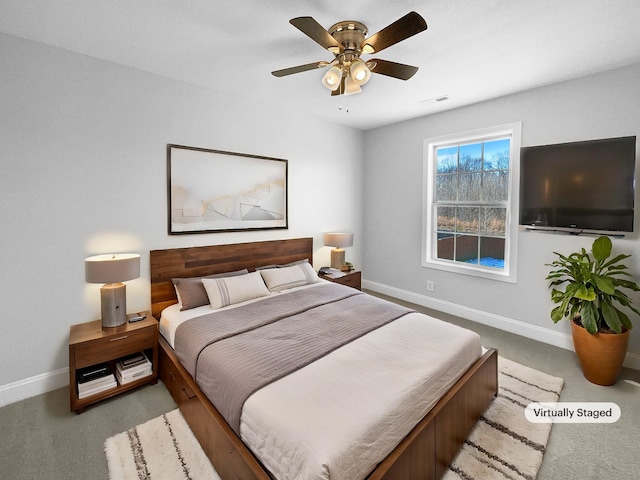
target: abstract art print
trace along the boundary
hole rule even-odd
[[[288,228],[287,205],[288,160],[177,145],[167,144],[168,203],[168,224],[169,234],[203,233]]]

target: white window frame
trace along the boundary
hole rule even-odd
[[[426,139],[424,140],[423,179],[423,213],[422,244],[422,267],[431,268],[512,283],[517,282],[517,250],[519,190],[519,176],[521,133],[521,121],[507,124]],[[506,238],[505,243],[505,261],[503,269],[499,269],[440,259],[436,256],[436,230],[434,210],[436,167],[435,153],[437,148],[453,144],[471,143],[475,141],[481,141],[499,136],[511,136],[511,144],[508,187]]]

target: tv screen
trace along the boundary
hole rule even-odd
[[[577,232],[584,230],[633,232],[636,144],[636,136],[550,145],[526,147],[521,148],[520,193],[520,225],[552,229],[564,229]]]

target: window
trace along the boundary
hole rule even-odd
[[[424,140],[424,195],[423,266],[515,282],[515,252],[517,229],[517,221],[511,222],[511,213],[518,211],[513,185],[519,162],[521,123],[516,123],[465,133]]]

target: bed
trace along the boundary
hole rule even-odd
[[[321,412],[320,406],[310,404],[314,396],[303,389],[286,384],[301,376],[296,372],[259,390],[246,401],[240,428],[231,421],[225,406],[221,405],[222,415],[205,394],[206,386],[200,387],[189,373],[189,362],[181,363],[174,347],[175,337],[162,326],[163,335],[160,339],[159,374],[212,463],[223,479],[270,479],[282,475],[273,464],[295,463],[289,458],[279,461],[265,452],[275,444],[289,452],[287,425],[281,425],[284,418],[278,411],[262,426],[253,422],[254,417],[261,418],[261,402],[277,404],[283,399],[277,388],[293,388],[292,403],[283,405],[284,412],[303,409],[308,401],[313,412]],[[422,402],[413,397],[395,414],[412,423],[403,434],[399,431],[375,433],[380,439],[357,451],[356,455],[365,457],[386,442],[394,441],[381,458],[364,459],[366,474],[332,471],[330,478],[421,479],[440,478],[480,415],[497,392],[497,353],[493,350],[482,350],[469,364],[435,399]],[[163,311],[176,310],[177,298],[171,278],[197,277],[246,269],[251,272],[264,265],[283,265],[301,261],[312,262],[312,238],[296,239],[150,251],[152,314],[160,320]],[[340,348],[303,368],[305,372],[320,368],[321,364],[330,369],[346,363],[340,356],[348,348],[379,350],[377,344],[385,330],[418,321],[421,313],[402,313],[399,318],[358,338],[344,348]],[[318,292],[334,292],[350,302],[366,301],[354,289],[319,283],[291,289],[302,293],[283,292],[280,297],[299,295],[309,299]],[[360,444],[349,437],[354,429],[349,423],[351,415],[338,416],[329,434],[336,434],[335,443]],[[385,404],[377,391],[365,405]],[[343,376],[331,375],[327,381],[334,383]],[[271,432],[275,440],[261,442]],[[357,395],[367,395],[360,384]],[[317,439],[313,438],[301,443],[314,443]],[[338,381],[337,388],[346,387]],[[279,300],[267,298],[271,303]],[[374,342],[372,347],[365,342]],[[271,442],[271,447],[262,444]]]

